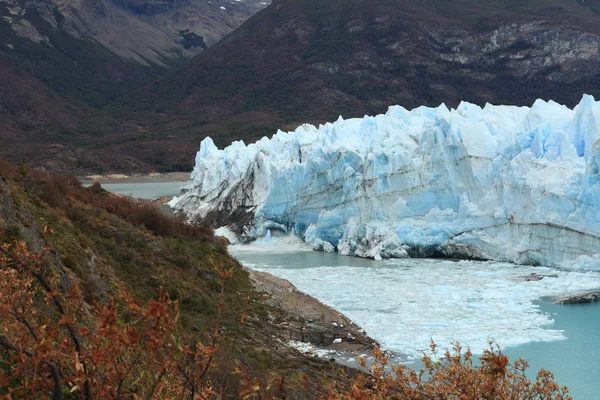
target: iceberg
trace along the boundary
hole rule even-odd
[[[587,94],[574,109],[549,101],[538,100],[530,107],[460,104],[456,109],[419,107],[410,111],[400,106],[391,106],[386,114],[337,121],[316,127],[305,123],[293,132],[278,131],[272,138],[263,138],[250,146],[238,141],[220,151],[209,137],[202,141],[190,180],[182,187],[182,194],[169,204],[188,219],[207,218],[219,226],[225,226],[243,240],[266,236],[267,231],[294,233],[315,249],[368,258],[419,257],[436,256],[507,261],[515,263],[573,268],[600,268],[600,103]]]

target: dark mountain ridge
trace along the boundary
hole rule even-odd
[[[204,135],[212,135],[221,146],[235,139],[251,140],[275,133],[276,128],[292,128],[301,122],[321,122],[334,119],[339,115],[352,117],[384,112],[389,105],[400,104],[409,108],[421,105],[436,106],[443,102],[455,107],[462,99],[483,105],[487,102],[529,105],[537,98],[550,98],[572,106],[579,101],[583,93],[599,94],[600,73],[600,16],[592,10],[596,3],[563,0],[493,1],[456,0],[452,1],[410,1],[342,0],[324,2],[312,0],[281,0],[249,20],[225,40],[172,75],[153,84],[135,95],[136,101],[127,95],[109,107],[116,112],[131,113],[144,120],[150,132],[185,132],[195,146]]]
[[[214,44],[231,32],[245,20],[268,3],[255,0],[227,3],[229,10],[222,6],[223,0],[215,0],[214,4],[196,0],[185,1],[175,0],[92,0],[46,1],[0,0],[0,56],[18,68],[27,70],[63,95],[97,106],[101,106],[165,73],[169,69],[183,65],[185,61]]]
[[[267,1],[251,0],[237,1],[215,0],[210,3],[198,0],[53,0],[43,1],[21,0],[0,0],[0,74],[3,79],[0,83],[0,136],[3,140],[0,156],[52,170],[90,172],[114,169],[148,171],[157,167],[139,159],[105,150],[105,145],[96,141],[102,137],[112,137],[111,144],[122,138],[138,137],[143,128],[136,122],[119,122],[99,109],[115,99],[138,89],[183,64],[191,57],[213,45],[253,14],[267,5]]]
[[[172,9],[184,2],[183,0],[115,0],[111,0],[116,4],[137,13],[147,15],[152,15]]]
[[[320,123],[343,117],[357,117],[384,112],[390,104],[399,104],[409,108],[421,105],[436,106],[443,102],[452,107],[464,100],[476,103],[531,105],[537,98],[552,99],[573,107],[584,93],[600,96],[600,0],[455,0],[449,1],[427,0],[278,0],[245,22],[225,39],[175,70],[178,58],[159,58],[171,65],[171,70],[158,64],[144,66],[133,59],[122,58],[89,38],[71,39],[68,33],[52,28],[51,19],[36,8],[41,20],[37,35],[19,26],[14,9],[7,6],[4,15],[14,22],[1,28],[13,35],[10,47],[3,48],[4,58],[36,77],[51,90],[59,91],[71,110],[91,110],[87,118],[95,133],[70,125],[28,136],[19,131],[35,165],[53,169],[57,166],[34,157],[40,144],[52,143],[67,147],[63,171],[92,172],[190,169],[200,140],[210,134],[221,147],[239,138],[249,142],[282,129],[293,129],[303,122]],[[170,0],[73,0],[70,6],[95,4],[107,12],[117,6],[122,14],[136,12],[135,17],[158,28],[177,29],[190,43],[198,39],[186,27],[195,20],[184,18],[184,8],[199,2]],[[16,117],[6,116],[5,132],[19,130],[13,126]],[[120,157],[124,162],[108,163],[104,160],[111,155]],[[239,2],[239,7],[250,7],[259,0]],[[6,147],[4,153],[17,161],[11,148]],[[0,0],[0,12],[4,5],[16,0]],[[63,119],[82,122],[71,114]],[[90,156],[82,163],[83,153]]]

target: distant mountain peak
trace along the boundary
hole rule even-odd
[[[45,22],[55,29],[63,30],[76,39],[92,39],[120,57],[146,65],[167,66],[167,61],[181,57],[191,57],[211,46],[230,33],[252,15],[268,5],[269,1],[259,0],[234,1],[230,3],[225,0],[130,0],[55,0],[38,1],[18,0],[0,0],[0,8],[3,2],[6,8],[2,15],[2,22],[10,25],[15,34],[29,39],[36,43],[44,42],[51,44],[48,38],[39,32]],[[188,31],[190,35],[204,38],[201,40],[190,41],[189,37],[181,37],[180,31]],[[220,5],[227,4],[227,12],[223,12]]]

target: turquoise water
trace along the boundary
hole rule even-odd
[[[157,199],[163,197],[171,197],[179,195],[181,187],[185,182],[154,182],[152,183],[117,183],[101,184],[102,188],[108,191],[142,199]]]
[[[558,383],[569,387],[572,397],[576,400],[593,400],[600,399],[600,303],[565,305],[552,304],[544,301],[540,306],[540,311],[549,313],[554,320],[553,329],[563,329],[567,339],[553,342],[534,342],[510,348],[505,349],[505,353],[512,359],[523,358],[529,361],[530,367],[529,373],[535,375],[535,371],[543,368],[553,372]]]
[[[386,349],[408,356],[410,364],[419,350],[426,349],[431,337],[443,348],[456,341],[478,353],[487,347],[489,340],[494,340],[512,360],[525,357],[530,365],[530,378],[534,378],[540,367],[554,372],[558,384],[569,386],[573,399],[590,400],[600,399],[600,304],[576,305],[557,305],[539,300],[546,297],[600,288],[600,273],[567,271],[502,263],[421,259],[375,261],[310,251],[301,251],[280,241],[272,245],[230,246],[230,253],[245,265],[289,280],[302,291],[341,311],[361,326]],[[528,282],[522,279],[532,273],[558,275],[536,282]]]

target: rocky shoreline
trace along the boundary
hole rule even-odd
[[[553,303],[566,305],[573,304],[583,304],[595,302],[600,301],[600,289],[597,290],[563,295],[555,297],[551,299]],[[540,281],[544,279],[550,279],[559,277],[555,274],[544,274],[530,273],[532,274],[521,277],[522,281],[531,282]]]
[[[101,184],[113,184],[117,183],[121,184],[132,183],[155,183],[178,182],[188,182],[191,173],[185,172],[172,172],[170,173],[152,173],[144,175],[108,174],[110,175],[94,175],[80,176],[79,179],[84,185],[98,182]]]
[[[365,331],[341,313],[299,290],[290,282],[267,273],[256,271],[246,268],[255,290],[263,295],[262,301],[266,304],[280,310],[285,314],[292,317],[281,321],[276,316],[268,314],[267,319],[277,330],[277,335],[285,346],[294,348],[301,353],[319,357],[325,357],[346,364],[345,360],[356,360],[358,356],[369,354],[371,349],[378,343],[367,335]]]
[[[561,297],[555,299],[555,303],[567,305],[572,304],[583,304],[595,302],[600,301],[600,290],[593,291],[587,292]]]

